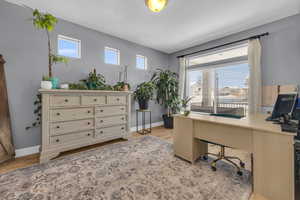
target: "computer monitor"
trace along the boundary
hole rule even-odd
[[[273,119],[277,119],[285,115],[289,115],[291,116],[294,110],[294,107],[296,103],[298,97],[299,96],[295,93],[291,94],[279,94],[275,105],[273,111],[271,118]]]

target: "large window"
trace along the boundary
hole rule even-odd
[[[105,51],[104,58],[106,64],[119,65],[120,65],[120,51],[117,49],[109,47],[105,47]]]
[[[81,41],[76,39],[60,35],[58,35],[58,55],[73,58],[81,58]]]
[[[243,45],[241,46],[217,52],[207,55],[201,55],[189,59],[189,65],[187,73],[186,95],[193,96],[191,103],[191,109],[196,112],[217,113],[241,115],[243,116],[247,114],[248,106],[248,86],[249,68],[247,58],[247,46]],[[222,60],[222,55],[224,56]]]

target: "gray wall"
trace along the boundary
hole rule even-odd
[[[8,91],[12,124],[14,142],[17,149],[36,145],[40,144],[41,136],[40,129],[33,129],[29,131],[25,131],[25,127],[31,123],[33,119],[33,101],[39,87],[41,78],[43,74],[47,74],[47,46],[45,33],[39,30],[35,30],[30,19],[32,14],[30,10],[0,0],[0,53],[3,54],[7,62],[5,66]],[[128,80],[135,87],[139,83],[150,79],[150,71],[158,67],[167,67],[169,59],[168,55],[152,49],[148,48],[111,36],[64,21],[60,20],[55,31],[53,33],[52,43],[56,45],[57,34],[61,34],[82,40],[82,59],[77,60],[73,60],[66,66],[62,64],[54,66],[54,75],[64,81],[76,81],[86,77],[90,70],[95,67],[99,73],[105,75],[107,82],[111,84],[115,83],[118,79],[119,66],[107,65],[103,63],[104,47],[107,46],[118,48],[121,52],[121,65],[129,65]],[[146,71],[135,69],[135,57],[137,53],[148,57],[148,67],[151,69]],[[150,105],[153,112],[153,122],[161,121],[162,108],[153,102]],[[136,105],[133,105],[132,112],[134,118],[134,110]],[[135,125],[134,119],[131,125]]]
[[[178,71],[178,61],[176,56],[186,53],[209,48],[248,37],[266,32],[270,32],[270,35],[261,39],[262,45],[262,71],[263,83],[264,85],[277,84],[300,84],[300,15],[296,15],[273,23],[268,24],[220,39],[187,49],[170,55],[170,65],[174,71]]]

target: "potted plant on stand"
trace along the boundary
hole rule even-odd
[[[147,110],[149,106],[149,99],[150,101],[153,97],[154,92],[155,88],[155,85],[151,82],[143,82],[137,86],[137,88],[134,93],[134,99],[138,101],[139,105],[139,108],[142,110]]]
[[[57,18],[56,18],[50,14],[46,14],[40,13],[36,8],[33,12],[33,25],[38,29],[42,29],[46,31],[48,43],[48,66],[49,76],[52,83],[52,88],[58,88],[58,79],[54,77],[53,78],[52,68],[53,64],[62,63],[67,63],[68,61],[69,60],[65,57],[56,55],[52,53],[52,50],[50,37],[50,33],[55,27],[58,21]]]
[[[158,69],[153,75],[151,79],[151,81],[155,84],[157,92],[157,96],[156,98],[157,102],[165,107],[167,111],[167,113],[163,115],[164,125],[165,128],[173,128],[173,114],[174,114],[180,111],[180,107],[181,101],[179,97],[178,90],[179,83],[178,81],[178,77],[177,73],[167,70]]]

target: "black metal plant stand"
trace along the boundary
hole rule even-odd
[[[136,129],[137,133],[144,135],[147,134],[151,133],[152,129],[151,112],[150,110],[145,110],[137,109],[136,112]],[[148,128],[146,128],[146,113],[150,113],[149,114],[150,127]],[[143,114],[142,115],[142,127],[140,131],[139,129],[139,113]]]

